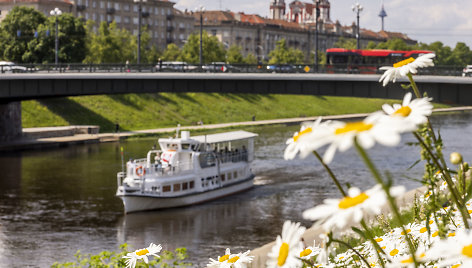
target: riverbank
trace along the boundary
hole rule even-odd
[[[72,128],[80,128],[79,126],[57,127],[26,128],[22,131],[29,134],[24,138],[7,142],[0,142],[0,151],[13,151],[37,149],[63,147],[71,145],[104,142],[112,142],[131,137],[175,133],[177,129],[182,130],[208,131],[217,129],[240,128],[250,126],[258,126],[280,124],[295,124],[307,121],[315,121],[319,116],[314,116],[310,117],[303,117],[263,120],[259,120],[239,122],[202,125],[173,127],[131,131],[99,133],[96,126],[81,126],[89,131],[80,131],[76,134],[72,135],[62,135],[50,137],[51,136],[50,132],[57,132]],[[331,115],[322,117],[326,120],[346,120],[364,118],[368,113],[357,113],[355,114]],[[464,106],[462,107],[440,108],[434,109],[433,113],[456,112],[472,111],[472,106]],[[63,133],[70,133],[69,130]],[[48,137],[43,135],[49,135]]]
[[[227,94],[205,93],[154,93],[150,94],[134,94],[89,96],[23,101],[22,105],[22,128],[62,126],[75,125],[98,125],[101,132],[114,132],[118,123],[120,131],[128,131],[175,127],[179,124],[183,126],[197,126],[202,123],[205,125],[260,120],[269,120],[283,118],[291,118],[345,114],[368,113],[379,110],[383,103],[398,103],[398,100],[391,100],[367,98],[303,95],[264,94]],[[446,108],[451,107],[443,104],[435,104],[435,108]]]

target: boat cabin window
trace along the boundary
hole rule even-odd
[[[233,176],[233,178],[237,178],[237,171],[234,171]]]
[[[227,176],[228,174],[228,180],[231,180],[232,178],[232,173],[228,173]]]
[[[180,185],[181,187],[180,183],[178,184],[174,184],[173,187],[174,192],[176,192],[180,191],[181,188]]]
[[[171,186],[170,185],[166,185],[162,187],[162,191],[165,192],[170,192],[171,190]]]
[[[226,174],[221,174],[221,180],[224,181],[225,181],[226,176],[224,175]]]
[[[182,190],[187,190],[188,188],[188,184],[189,183],[185,182],[183,183],[182,184]]]
[[[182,150],[188,150],[190,148],[190,144],[181,144]]]
[[[193,189],[194,187],[194,181],[190,181],[189,185],[190,189]]]

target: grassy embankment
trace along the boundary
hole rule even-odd
[[[180,123],[182,126],[195,125],[201,120],[205,124],[247,121],[251,121],[253,117],[258,120],[324,115],[329,115],[372,112],[381,109],[382,103],[399,103],[399,100],[390,100],[343,97],[295,95],[266,95],[244,94],[174,93],[158,93],[154,94],[141,94],[109,95],[74,97],[54,99],[27,101],[22,102],[22,123],[25,128],[34,127],[77,125],[100,125],[100,132],[113,132],[117,122],[122,130],[130,130],[149,129],[175,126]],[[436,107],[448,107],[445,105],[436,105]]]

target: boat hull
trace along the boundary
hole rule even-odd
[[[253,185],[254,174],[251,177],[236,183],[224,187],[202,192],[197,192],[182,196],[168,197],[156,196],[140,194],[129,194],[119,195],[117,196],[123,200],[125,214],[139,211],[154,210],[168,208],[187,206],[202,203],[211,200],[234,194],[251,188]]]

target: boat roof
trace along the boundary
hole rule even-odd
[[[257,137],[258,134],[246,131],[241,130],[237,131],[234,131],[221,133],[204,135],[196,136],[191,136],[190,139],[186,139],[184,140],[180,138],[168,138],[170,139],[163,138],[159,139],[159,142],[168,143],[207,143],[217,143],[241,140]]]
[[[259,135],[258,134],[246,131],[240,130],[239,131],[225,132],[224,133],[210,134],[208,135],[194,136],[190,138],[196,140],[202,143],[217,143],[226,142],[230,141],[241,140],[257,137]]]

